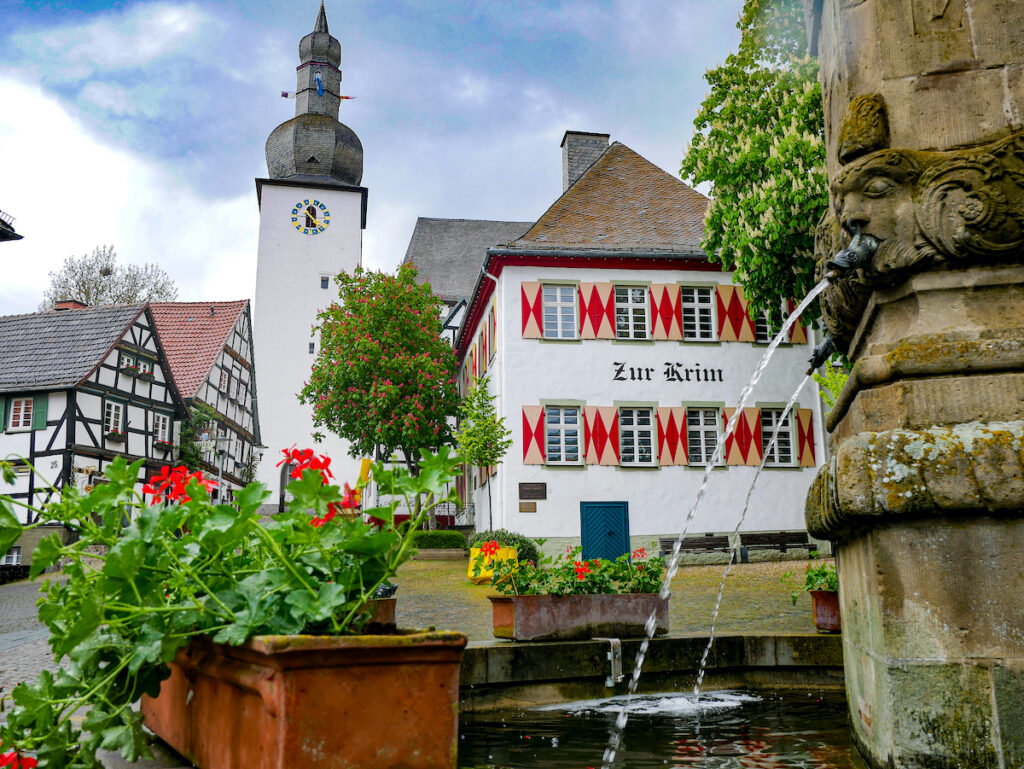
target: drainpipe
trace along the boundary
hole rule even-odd
[[[488,496],[488,530],[493,531],[493,507],[491,489],[491,478],[487,478]],[[482,276],[491,279],[495,285],[495,293],[497,292],[498,282],[497,278],[488,272],[486,268],[486,260],[481,266],[481,272]],[[486,324],[486,317],[484,320]]]

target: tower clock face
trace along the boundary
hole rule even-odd
[[[307,199],[297,202],[290,212],[291,222],[300,233],[308,235],[318,235],[326,229],[330,221],[330,213],[327,207],[319,201],[314,199]]]

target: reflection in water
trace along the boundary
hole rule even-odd
[[[618,754],[619,765],[631,769],[663,769],[667,767],[713,769],[854,769],[849,740],[845,702],[842,693],[779,694],[736,692],[704,692],[697,701],[691,694],[638,695],[630,701],[630,718]],[[524,710],[462,714],[458,764],[461,769],[583,769],[596,766],[612,720],[618,715],[625,698],[611,698]]]

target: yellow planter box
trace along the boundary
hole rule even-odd
[[[468,570],[468,578],[475,583],[480,584],[490,581],[493,574],[493,563],[496,561],[513,560],[517,560],[517,549],[512,547],[500,547],[494,555],[484,557],[484,564],[479,573],[474,575],[474,565],[478,556],[481,552],[480,547],[471,547],[470,552]]]

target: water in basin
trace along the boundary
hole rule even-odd
[[[639,769],[678,767],[709,769],[858,769],[862,766],[851,754],[845,698],[840,692],[775,693],[734,690],[702,693],[697,701],[690,692],[633,696],[629,709],[630,716],[617,757],[617,766]],[[534,709],[465,714],[461,717],[458,766],[462,769],[580,769],[599,767],[611,726],[625,697],[574,702]]]

